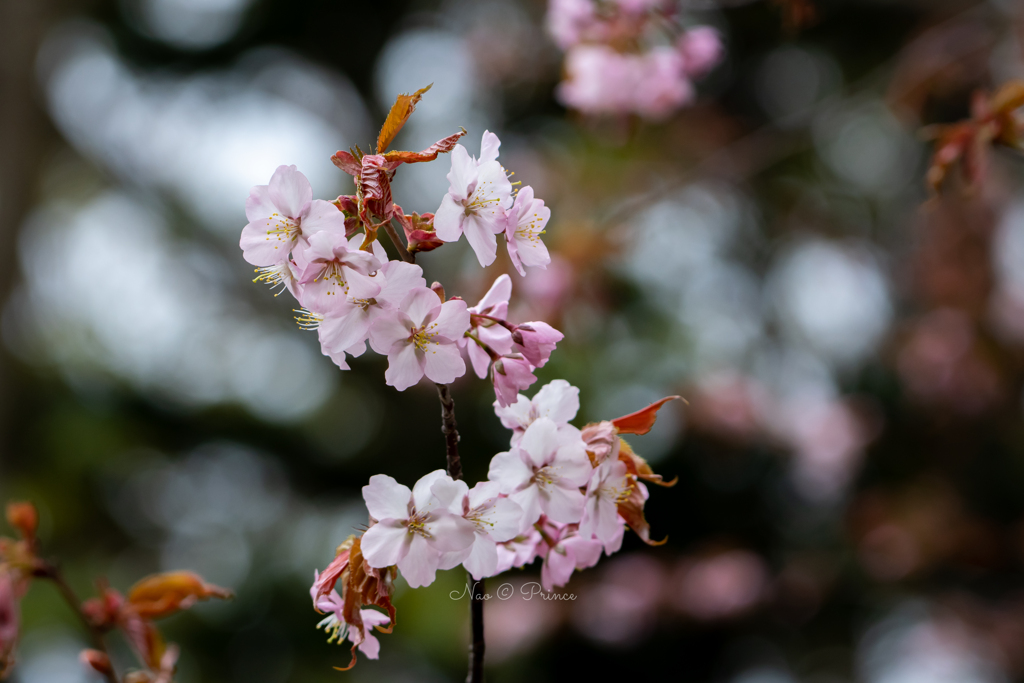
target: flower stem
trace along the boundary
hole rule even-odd
[[[82,603],[57,567],[48,564],[35,572],[36,576],[53,582],[63,599],[79,618],[90,635],[93,648],[109,656],[104,642],[102,633],[91,624],[81,609]],[[109,683],[119,683],[117,676],[113,671],[103,673]]]
[[[399,253],[402,260],[408,263],[415,263],[415,256],[407,250],[405,245],[397,233],[391,221],[387,221],[383,226],[386,232]]]
[[[470,647],[469,672],[466,683],[482,683],[485,646],[483,618],[484,590],[484,582],[474,580],[469,576],[470,584],[472,641]],[[455,404],[448,384],[436,384],[442,408],[442,431],[445,436],[446,442],[447,472],[453,479],[462,480],[463,474],[458,448],[459,437],[455,415]]]

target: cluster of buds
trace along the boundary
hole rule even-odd
[[[703,26],[684,29],[678,24],[675,3],[668,0],[550,0],[547,18],[548,30],[558,46],[565,51],[565,80],[558,86],[557,97],[568,107],[590,114],[635,114],[647,119],[664,119],[695,99],[693,80],[705,76],[722,58],[723,48],[720,36],[713,28]]]
[[[927,182],[933,192],[938,193],[951,170],[959,164],[968,186],[975,187],[984,182],[988,172],[988,156],[990,147],[996,144],[1020,150],[1022,125],[1016,113],[1024,104],[1024,82],[1014,81],[1006,84],[993,95],[979,91],[974,94],[971,105],[971,118],[955,124],[930,126],[923,131],[925,138],[935,139],[935,150],[927,175]]]
[[[564,380],[556,380],[541,388],[532,399],[520,395],[507,407],[495,401],[495,413],[512,432],[510,450],[496,454],[490,462],[488,479],[471,488],[439,469],[424,476],[410,489],[386,474],[372,476],[362,492],[369,514],[369,527],[361,537],[350,537],[338,548],[335,559],[322,573],[315,572],[311,595],[316,609],[329,615],[320,625],[328,627],[331,642],[351,641],[354,666],[357,649],[372,659],[378,657],[379,645],[371,630],[389,633],[395,622],[395,612],[390,600],[392,580],[399,572],[412,589],[432,584],[438,571],[461,566],[477,581],[542,559],[542,586],[549,591],[566,583],[574,571],[594,566],[602,556],[619,551],[627,526],[649,545],[659,545],[665,541],[652,541],[643,509],[649,494],[644,482],[671,487],[676,481],[666,482],[620,438],[620,434],[644,434],[653,426],[657,412],[672,396],[628,416],[577,428],[570,424],[579,409],[579,390]],[[388,612],[362,608],[371,605]]]
[[[38,523],[38,514],[34,506],[25,502],[8,503],[6,514],[7,523],[17,531],[18,538],[0,537],[0,680],[5,679],[13,667],[20,628],[20,601],[29,588],[32,578],[45,573],[46,565],[37,556],[38,544],[36,534]]]
[[[239,241],[246,261],[258,267],[256,280],[283,287],[301,303],[299,325],[317,330],[322,350],[340,369],[349,370],[348,358],[362,355],[368,346],[390,360],[385,382],[401,391],[425,378],[446,385],[466,373],[462,352],[470,339],[476,340],[470,358],[483,353],[494,362],[493,379],[498,397],[513,395],[535,381],[532,370],[543,365],[561,334],[541,322],[516,326],[497,318],[497,310],[475,311],[457,296],[446,301],[442,285],[427,286],[421,268],[413,262],[416,253],[430,251],[465,235],[483,267],[496,260],[498,235],[503,235],[512,265],[524,276],[528,267],[545,268],[551,259],[541,237],[551,212],[527,185],[516,192],[497,158],[501,141],[492,132],[483,133],[480,158],[473,158],[458,141],[465,133],[464,129],[417,153],[386,150],[428,88],[398,98],[378,137],[375,154],[364,154],[358,147],[333,154],[332,161],[354,179],[356,193],[329,201],[313,199],[310,183],[294,166],[280,166],[267,185],[254,187],[246,204],[247,223]],[[452,166],[448,178],[451,186],[434,213],[406,213],[393,200],[390,184],[400,164],[428,162],[451,151]],[[508,336],[488,345],[477,333],[480,326],[504,325]],[[391,260],[377,237],[381,227],[390,235],[403,260]],[[512,282],[505,277],[505,307]],[[396,223],[406,235],[405,245],[394,228]]]

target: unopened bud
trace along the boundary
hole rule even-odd
[[[107,654],[98,650],[90,649],[85,649],[80,654],[79,660],[85,665],[104,675],[111,675],[114,673],[110,659]]]
[[[433,292],[437,294],[440,299],[443,304],[446,299],[443,285],[439,282],[434,282],[430,287]]]
[[[7,505],[6,512],[6,516],[8,523],[19,531],[23,538],[30,540],[35,538],[36,531],[38,527],[38,513],[34,505],[29,502],[12,502]]]

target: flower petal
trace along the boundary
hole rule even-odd
[[[362,488],[362,494],[370,515],[376,520],[393,519],[406,519],[409,513],[408,506],[413,494],[408,487],[399,483],[393,478],[387,475],[379,474],[371,477],[368,484]]]

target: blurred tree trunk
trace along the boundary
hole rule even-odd
[[[41,168],[56,134],[47,117],[35,82],[35,62],[39,47],[48,29],[75,3],[71,0],[0,0],[0,305],[6,306],[17,279],[18,268],[16,254],[17,233],[34,202]],[[9,458],[11,446],[11,412],[18,390],[10,355],[4,346],[0,344],[0,466]]]

